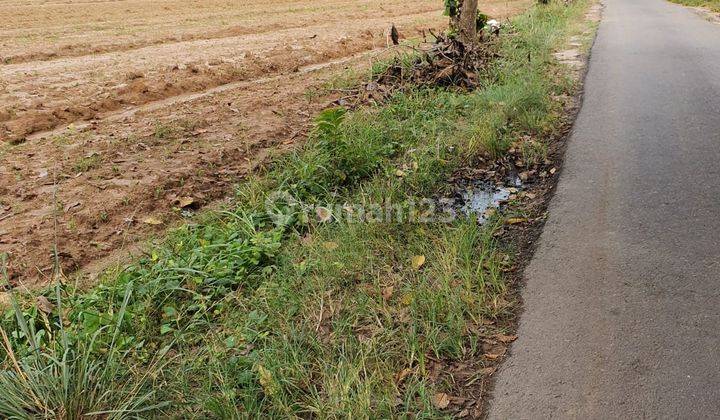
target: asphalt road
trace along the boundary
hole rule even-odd
[[[604,0],[605,9],[592,54],[585,86],[585,99],[568,146],[565,163],[537,253],[526,271],[527,283],[523,293],[525,310],[520,319],[518,338],[499,373],[490,410],[490,418],[719,418],[720,408],[720,25],[705,20],[689,9],[660,0]]]

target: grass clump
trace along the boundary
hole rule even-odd
[[[714,12],[720,12],[720,0],[671,0],[672,2],[688,6],[695,7],[703,7],[708,9]]]
[[[64,304],[45,319],[36,309],[23,318],[8,314],[2,325],[8,335],[3,364],[10,385],[23,382],[12,361],[32,358],[37,349],[51,349],[55,359],[66,352],[58,337],[65,336],[76,351],[68,360],[87,360],[83,371],[101,371],[116,379],[118,402],[101,397],[102,405],[86,404],[78,412],[139,413],[177,417],[243,418],[248,417],[437,417],[448,413],[433,400],[436,393],[464,391],[437,367],[467,362],[483,368],[483,336],[494,332],[492,324],[510,311],[504,274],[513,260],[494,238],[500,220],[481,227],[470,219],[416,223],[417,217],[428,211],[421,199],[440,195],[450,174],[489,156],[501,157],[519,137],[546,138],[556,131],[562,105],[551,99],[572,89],[564,71],[552,58],[552,52],[570,35],[572,24],[582,18],[587,2],[579,1],[566,6],[560,3],[534,8],[514,20],[512,32],[502,39],[500,56],[482,90],[465,93],[423,88],[396,94],[385,105],[348,112],[337,109],[323,111],[306,146],[282,157],[265,173],[238,187],[236,207],[209,213],[171,233],[167,241],[122,270],[107,274],[103,282],[90,290],[58,289]],[[0,405],[0,414],[26,416],[38,411],[34,407]],[[39,336],[21,332],[23,322],[45,332]],[[62,370],[40,366],[54,378],[63,377]],[[100,380],[95,394],[105,396],[106,383]],[[107,360],[109,348],[122,362]],[[531,153],[542,157],[542,143]],[[389,217],[380,204],[393,209]]]
[[[160,409],[165,403],[153,402],[155,394],[149,387],[149,377],[162,367],[157,361],[143,367],[144,372],[138,373],[129,368],[134,364],[126,351],[121,351],[117,342],[132,288],[128,286],[118,314],[118,324],[111,328],[98,330],[90,337],[68,333],[63,327],[62,310],[58,311],[57,319],[36,308],[30,313],[24,313],[13,296],[12,309],[7,313],[14,316],[17,328],[9,332],[4,327],[0,327],[0,337],[5,357],[5,369],[0,372],[0,411],[4,418],[77,419],[90,416],[116,419],[136,417],[142,413]],[[45,298],[41,298],[44,310],[49,311],[53,304]],[[102,343],[101,334],[110,337],[110,342]],[[59,287],[57,293],[57,307],[61,309]],[[160,353],[156,361],[162,359],[165,353]],[[36,325],[38,320],[42,321],[40,330]],[[57,329],[52,328],[51,323],[56,323]]]
[[[74,165],[73,168],[75,172],[82,173],[87,172],[100,166],[102,162],[102,157],[98,154],[94,153],[89,155],[81,157]]]

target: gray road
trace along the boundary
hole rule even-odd
[[[499,373],[490,418],[719,418],[720,408],[720,26],[706,21],[688,9],[659,0],[604,0],[606,6],[594,48],[585,87],[585,100],[567,151],[565,164],[538,251],[527,271],[524,312],[512,353]]]

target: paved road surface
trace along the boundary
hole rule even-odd
[[[524,291],[525,308],[512,354],[499,373],[490,418],[720,418],[720,26],[706,21],[690,10],[661,0],[604,0],[606,6],[594,48],[585,87],[585,100],[568,147],[564,168],[537,254],[527,270],[528,283]]]

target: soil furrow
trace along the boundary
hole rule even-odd
[[[340,28],[329,25],[307,29],[279,31],[271,34],[240,37],[209,41],[198,41],[144,48],[136,51],[0,67],[0,74],[8,85],[0,97],[4,105],[0,110],[0,135],[10,142],[18,142],[34,132],[52,129],[60,125],[95,118],[101,113],[141,104],[189,92],[201,91],[216,86],[273,74],[292,73],[300,67],[350,55],[386,44],[383,29],[389,23],[383,19],[348,22]],[[438,24],[437,13],[405,16],[398,24],[414,35],[416,27],[410,27],[410,20],[417,20],[429,25]]]
[[[149,30],[147,23],[162,15],[177,34],[211,34],[242,27],[271,29],[219,38],[190,40],[148,46],[134,50],[0,66],[0,138],[29,141],[13,146],[0,141],[0,253],[8,253],[13,285],[30,287],[43,286],[53,271],[52,251],[57,247],[60,264],[66,273],[102,268],[104,261],[121,260],[130,248],[210,204],[232,195],[233,185],[271,157],[302,142],[313,116],[340,95],[326,88],[345,68],[362,69],[371,65],[377,49],[387,51],[386,30],[394,22],[405,37],[417,37],[421,28],[445,26],[445,19],[437,10],[437,0],[409,0],[388,5],[378,0],[334,1],[321,5],[305,0],[253,1],[239,7],[237,1],[211,0],[199,4],[167,0],[150,3],[138,0],[87,3],[90,14],[105,10],[108,25],[126,15],[117,33],[97,32],[82,24],[89,16],[78,12],[80,3],[68,0],[66,11],[61,5],[24,0],[9,9],[28,8],[25,28],[67,27],[74,39],[94,40],[98,44],[126,41],[129,26],[142,42],[162,37],[165,29]],[[21,24],[0,12],[0,56],[25,42],[24,51],[62,48],[62,41],[48,42],[57,31],[48,29],[43,36],[16,35]],[[528,5],[528,1],[485,1],[483,11],[500,19]],[[268,12],[267,22],[252,20],[265,8]],[[182,209],[180,199],[193,200]]]

